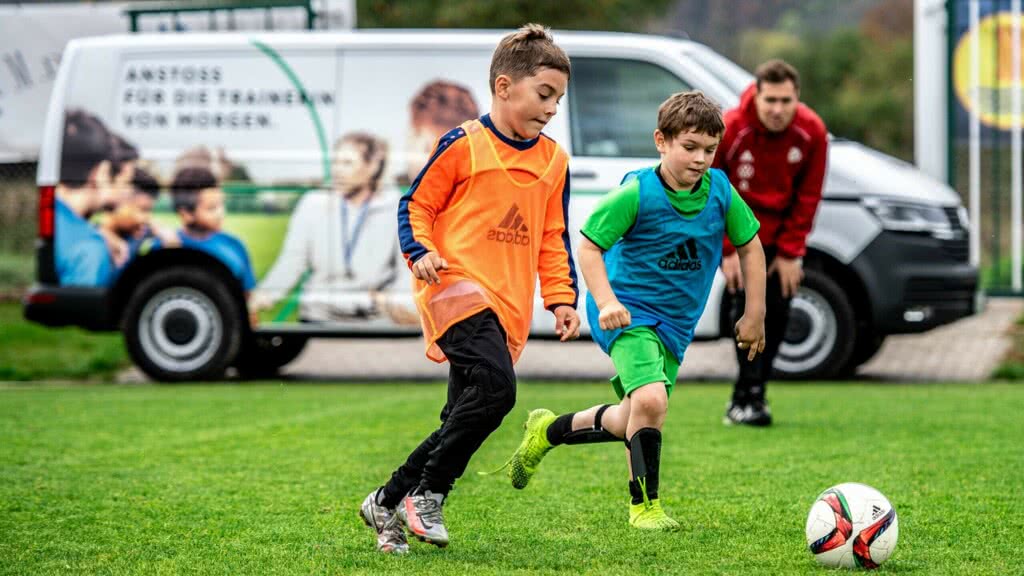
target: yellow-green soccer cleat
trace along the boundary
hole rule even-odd
[[[636,528],[646,530],[651,530],[674,531],[680,528],[679,523],[667,515],[662,508],[658,499],[643,503],[630,505],[630,517],[629,521],[630,525]]]
[[[514,488],[519,489],[525,488],[532,477],[536,472],[540,462],[543,458],[553,447],[547,440],[546,432],[548,427],[555,419],[556,415],[548,409],[538,409],[530,412],[527,420],[524,425],[525,431],[523,440],[509,461],[508,475]]]

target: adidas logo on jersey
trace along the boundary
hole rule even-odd
[[[513,204],[497,227],[490,230],[487,235],[487,239],[498,242],[520,246],[529,246],[530,242],[530,238],[528,234],[529,230],[524,221],[517,204]]]
[[[679,245],[673,251],[659,259],[658,266],[665,270],[692,271],[696,271],[701,269],[701,262],[695,239],[690,239]]]

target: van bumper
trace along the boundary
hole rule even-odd
[[[941,240],[930,236],[892,232],[880,233],[851,264],[865,284],[871,306],[873,324],[880,335],[922,332],[974,314],[976,310],[978,282],[978,269],[967,262],[967,241],[965,236],[950,240]]]
[[[23,299],[23,313],[26,320],[48,326],[77,326],[91,330],[103,331],[116,329],[111,319],[108,295],[109,291],[104,288],[78,287],[66,287],[36,284],[31,287]]]

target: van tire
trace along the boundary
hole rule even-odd
[[[849,361],[846,367],[843,371],[843,376],[854,376],[858,368],[873,358],[879,351],[885,340],[885,336],[879,335],[869,328],[866,328],[861,330],[857,337],[853,352]]]
[[[281,368],[289,363],[299,356],[308,342],[308,336],[302,335],[263,335],[253,334],[248,338],[235,364],[240,377],[244,379],[256,379],[267,378],[276,376]]]
[[[853,354],[857,334],[854,310],[845,292],[823,271],[807,267],[803,282],[797,295],[792,301],[786,335],[773,365],[775,376],[784,379],[829,379],[843,374]]]
[[[237,357],[242,341],[242,316],[239,301],[221,276],[193,266],[180,266],[156,271],[139,282],[126,307],[123,328],[127,350],[134,363],[151,379],[161,382],[177,382],[201,380],[218,380],[223,378],[226,368]]]

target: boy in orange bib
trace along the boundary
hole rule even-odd
[[[502,39],[492,58],[489,80],[493,98],[491,113],[465,123],[441,137],[428,162],[401,201],[398,214],[401,246],[416,279],[414,290],[426,344],[426,356],[436,362],[450,362],[447,402],[441,412],[442,425],[419,445],[385,485],[366,496],[359,514],[377,533],[379,551],[403,554],[408,548],[403,525],[416,538],[443,548],[449,540],[441,508],[455,480],[463,474],[471,457],[514,406],[516,393],[514,364],[524,348],[529,331],[538,275],[545,307],[554,313],[557,333],[563,342],[578,337],[577,282],[567,230],[569,195],[568,155],[542,132],[566,90],[570,72],[570,60],[542,26],[530,24]]]

